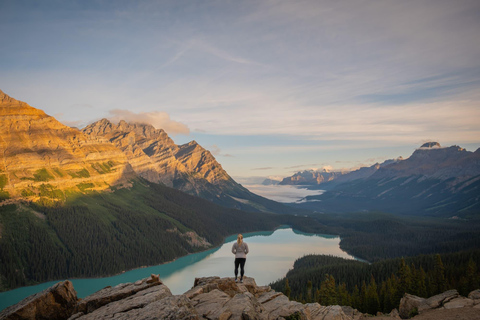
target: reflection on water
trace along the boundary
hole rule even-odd
[[[339,248],[340,238],[336,236],[307,234],[287,228],[270,231],[244,234],[244,240],[249,246],[250,252],[247,257],[245,272],[246,276],[255,278],[258,285],[266,285],[284,276],[293,266],[295,260],[307,254],[326,254],[348,258],[353,258]],[[120,283],[133,282],[146,277],[153,273],[159,274],[163,282],[169,287],[173,294],[180,294],[191,288],[196,277],[212,276],[233,277],[234,263],[234,256],[231,252],[231,248],[236,238],[235,234],[226,239],[225,243],[220,247],[203,252],[189,255],[178,259],[171,263],[145,268],[135,269],[113,277],[90,279],[77,279],[71,280],[79,297],[84,297],[97,291],[107,286],[114,286]],[[27,296],[43,290],[57,282],[55,281],[35,286],[21,288],[6,292],[0,293],[0,310],[19,301]]]

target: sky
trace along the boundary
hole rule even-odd
[[[250,177],[285,177],[302,170],[325,167],[336,170],[357,168],[400,156],[407,157],[424,142],[437,141],[444,146],[458,145],[472,151],[480,147],[480,0],[349,0],[182,1],[40,1],[0,0],[0,90],[53,116],[64,124],[80,128],[101,118],[149,123],[165,130],[178,145],[194,140],[212,152],[229,174],[241,182]]]

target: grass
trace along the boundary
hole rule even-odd
[[[34,181],[39,182],[45,182],[51,180],[55,179],[54,178],[46,169],[47,168],[43,168],[38,170],[34,173]]]
[[[64,177],[64,175],[60,170],[59,168],[54,168],[52,169],[58,176],[63,177]]]
[[[113,170],[110,169],[116,164],[112,161],[107,161],[109,162],[97,163],[91,165],[93,169],[97,171],[100,174],[104,174],[109,173]]]
[[[90,174],[85,168],[79,171],[73,172],[68,172],[69,175],[73,178],[86,178],[90,177]]]
[[[80,190],[80,191],[85,192],[86,189],[90,189],[95,187],[96,186],[92,183],[81,183],[76,185]]]
[[[5,174],[1,174],[3,175],[0,175],[0,189],[3,190],[3,189],[6,185],[8,181],[8,179],[6,175]]]

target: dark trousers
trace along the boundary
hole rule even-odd
[[[246,262],[246,258],[235,258],[235,263],[234,261],[235,267],[235,271],[234,269],[235,277],[236,279],[238,275],[238,268],[240,265],[240,272],[241,278],[243,278],[244,272],[244,267]]]

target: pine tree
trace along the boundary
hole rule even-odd
[[[310,303],[312,302],[312,282],[310,279],[307,283],[307,302]]]
[[[367,302],[366,304],[367,296],[367,287],[365,281],[363,281],[362,284],[360,292],[360,306],[359,310],[366,312],[367,310]]]
[[[351,304],[351,297],[349,294],[345,283],[342,283],[342,284],[338,286],[337,299],[337,303],[342,306],[350,306]]]
[[[377,286],[374,278],[372,274],[370,282],[367,289],[366,296],[366,308],[368,313],[371,314],[375,315],[378,310],[379,312],[379,298],[377,290]]]
[[[417,271],[418,276],[417,277],[419,283],[418,286],[418,293],[417,295],[421,297],[427,298],[426,276],[426,274],[422,266]]]
[[[437,294],[444,292],[446,288],[445,271],[445,269],[443,263],[439,254],[436,254],[434,259],[435,259],[434,265],[433,276],[433,283],[434,293]]]
[[[360,294],[359,289],[357,285],[356,284],[353,290],[351,298],[352,302],[352,307],[359,310],[361,309],[361,305]]]
[[[326,306],[330,305],[334,305],[337,303],[336,294],[336,289],[335,280],[333,276],[327,274],[324,281],[321,283],[320,290],[320,304]]]
[[[286,297],[290,299],[291,289],[289,285],[288,277],[287,279],[286,277],[285,285],[285,289],[284,293]]]
[[[406,293],[410,290],[411,286],[411,273],[410,268],[406,264],[404,259],[402,257],[400,265],[400,268],[398,272],[398,279],[397,294],[395,300],[396,301],[400,302],[400,300],[404,295]]]

